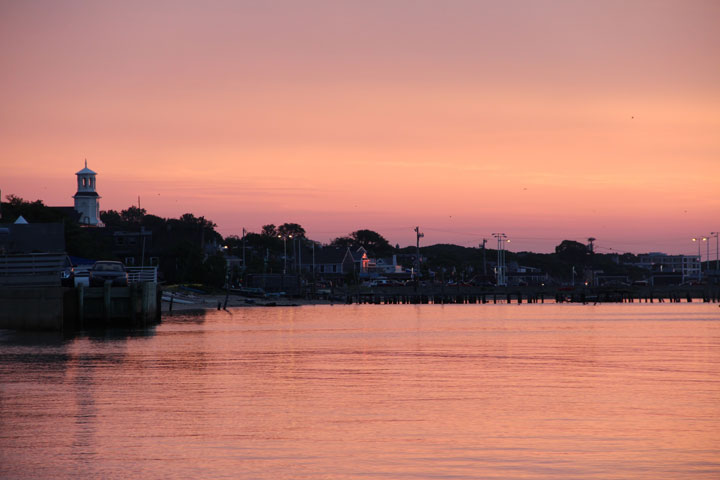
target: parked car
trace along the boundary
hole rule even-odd
[[[74,268],[74,286],[77,287],[81,285],[85,286],[89,286],[89,279],[90,269],[93,265],[79,265]]]
[[[65,262],[61,271],[60,270],[61,285],[68,287],[73,286],[74,282],[74,269],[69,257],[65,257]]]
[[[110,280],[114,286],[128,286],[128,274],[123,263],[115,261],[97,261],[92,267],[89,272],[89,286],[103,286],[106,280]]]

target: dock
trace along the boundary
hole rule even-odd
[[[366,290],[357,290],[349,289],[343,292],[336,292],[335,299],[347,304],[474,304],[575,303],[587,304],[608,303],[690,303],[695,302],[716,303],[720,302],[720,288],[716,285],[688,287],[610,289],[604,288],[580,288],[569,291],[557,288],[520,288],[504,287],[492,289],[475,287],[445,288],[437,287],[414,289],[406,287],[377,288]]]

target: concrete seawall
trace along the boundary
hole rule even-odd
[[[156,283],[143,283],[124,287],[112,287],[108,284],[103,287],[84,288],[42,287],[17,287],[0,289],[0,329],[33,330],[69,330],[100,327],[135,327],[158,322],[160,318],[159,290]]]
[[[0,289],[0,328],[24,330],[62,330],[64,314],[64,300],[67,288],[57,287],[22,287],[20,288],[6,288]]]

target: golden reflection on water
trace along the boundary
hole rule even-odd
[[[292,308],[248,308],[169,318],[154,330],[130,335],[115,332],[67,339],[7,332],[0,334],[0,477],[7,478],[381,478],[638,478],[720,478],[720,312],[716,305],[690,304],[584,306],[578,305],[325,306]]]

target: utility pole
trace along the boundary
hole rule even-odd
[[[245,272],[246,268],[246,258],[245,254],[246,248],[246,243],[245,238],[246,234],[246,230],[243,226],[242,233],[242,257],[243,273]]]
[[[703,240],[706,241],[706,261],[708,265],[706,267],[706,271],[709,275],[710,269],[710,238],[712,237],[703,237]]]
[[[698,258],[699,264],[698,277],[698,281],[701,281],[702,277],[702,266],[701,245],[701,241],[707,242],[709,238],[705,237],[696,237],[691,240],[698,243]]]
[[[416,233],[416,263],[417,279],[421,278],[420,277],[420,253],[419,248],[420,238],[424,238],[424,234],[419,232],[419,226],[416,226],[414,230]]]
[[[299,275],[302,275],[302,238],[304,237],[299,237],[298,242],[298,258],[297,262],[298,266],[298,271]]]
[[[486,278],[482,281],[486,281],[487,272],[486,263],[486,247],[487,239],[483,238],[481,246],[482,250],[483,260],[483,276]]]
[[[312,247],[312,272],[313,288],[313,292],[311,293],[315,294],[316,292],[316,278],[315,269],[316,271],[315,262],[315,243],[313,240]]]
[[[494,233],[492,234],[497,240],[498,245],[497,250],[497,280],[496,284],[499,286],[506,286],[507,284],[504,243],[509,242],[505,233]]]
[[[597,239],[593,237],[589,237],[591,238],[588,238],[589,245],[588,246],[589,251],[592,255],[594,252],[594,244],[593,242]]]
[[[283,280],[284,282],[284,277],[287,273],[287,239],[289,238],[293,239],[292,235],[278,235],[278,238],[283,238],[284,254]]]
[[[593,237],[589,237],[588,240],[589,243],[588,248],[590,255],[590,259],[591,281],[591,285],[595,286],[595,282],[594,259],[594,241],[597,239]]]

